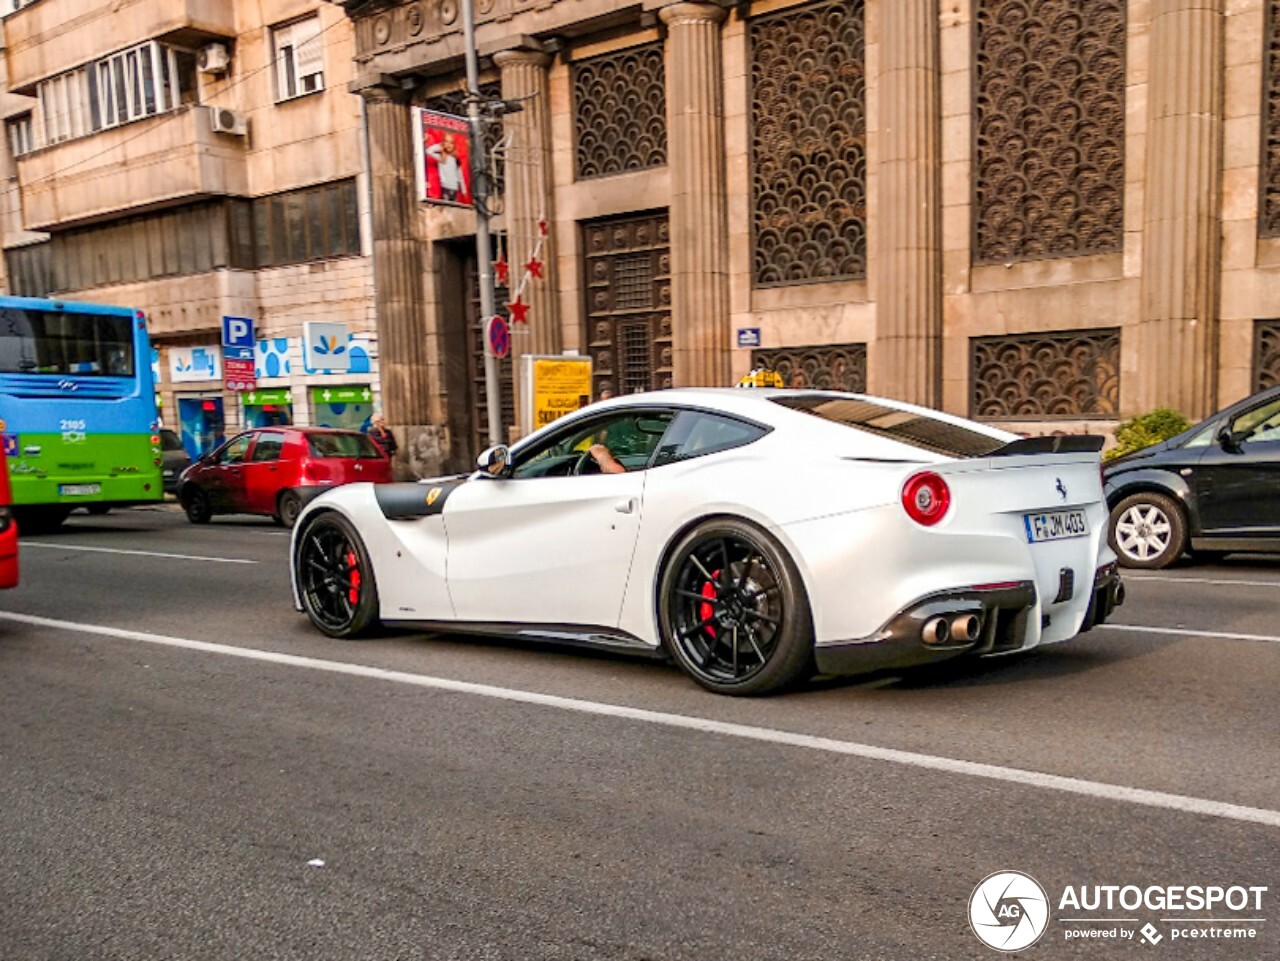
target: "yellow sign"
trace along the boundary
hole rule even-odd
[[[442,489],[438,487],[433,487],[428,493],[426,499],[426,504],[429,506],[433,505],[442,492]]]
[[[590,359],[586,357],[566,357],[562,358],[534,358],[532,364],[533,429],[541,428],[591,402],[592,368]]]

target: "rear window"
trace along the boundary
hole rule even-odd
[[[793,395],[769,398],[774,403],[856,429],[888,438],[921,449],[959,458],[986,456],[1005,446],[1007,441],[921,413],[889,407],[866,399],[812,395]]]
[[[317,458],[355,458],[384,459],[383,452],[364,434],[306,434],[310,455]]]

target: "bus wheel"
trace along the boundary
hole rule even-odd
[[[183,507],[190,522],[194,524],[208,524],[213,513],[207,495],[197,487],[190,487],[183,493],[182,500]]]
[[[51,532],[59,528],[70,513],[70,508],[57,506],[15,508],[15,517],[20,535],[37,535]]]

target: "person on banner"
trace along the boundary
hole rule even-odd
[[[437,166],[442,199],[449,202],[459,202],[465,191],[462,164],[458,155],[455,134],[445,133],[440,141],[426,147],[426,155],[434,160]]]
[[[387,425],[383,414],[377,413],[372,416],[369,429],[368,435],[388,457],[394,457],[399,446],[394,435]]]

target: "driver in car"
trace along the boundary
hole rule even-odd
[[[603,443],[599,442],[592,444],[587,451],[599,466],[602,473],[613,474],[626,472],[626,467],[620,463]]]

